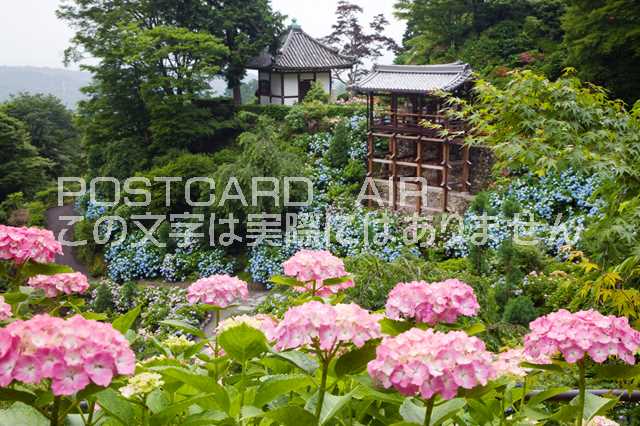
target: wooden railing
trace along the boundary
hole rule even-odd
[[[376,131],[382,131],[411,134],[427,135],[436,138],[440,138],[440,130],[445,129],[451,132],[458,132],[463,128],[462,123],[448,119],[445,115],[439,114],[407,113],[409,112],[396,112],[388,110],[389,111],[375,111],[371,118],[370,129]],[[435,128],[424,126],[424,122],[433,123]]]

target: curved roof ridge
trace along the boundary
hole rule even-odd
[[[333,47],[313,37],[300,28],[296,29],[303,34],[311,41],[315,43],[321,47],[328,50],[346,60],[350,61],[354,61],[355,59],[356,58],[350,56],[344,55],[336,48]]]
[[[275,56],[270,54],[266,51],[249,61],[248,68],[288,71],[307,71],[326,70],[352,67],[356,59],[342,54],[336,49],[314,38],[305,32],[298,26],[292,26],[280,37],[281,44]]]
[[[373,69],[374,71],[383,72],[393,72],[433,73],[437,72],[446,73],[458,73],[471,68],[468,64],[457,61],[457,62],[441,64],[413,65],[375,65]]]
[[[460,62],[453,63],[426,65],[376,65],[372,72],[362,78],[350,87],[357,92],[385,92],[408,93],[426,93],[438,91],[450,91],[455,89],[471,78],[472,74],[471,68],[468,64]]]

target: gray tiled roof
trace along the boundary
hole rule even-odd
[[[269,69],[277,71],[305,71],[324,70],[340,68],[348,68],[352,67],[354,63],[353,59],[342,55],[332,48],[318,41],[307,34],[298,26],[292,26],[283,38],[283,42],[276,56],[275,57],[268,52],[264,52],[260,55],[254,58],[248,63],[247,67],[251,69]]]
[[[388,92],[411,93],[426,93],[436,91],[451,91],[470,79],[472,72],[468,64],[457,62],[456,63],[432,65],[377,65],[370,74],[362,78],[350,88],[357,92]]]

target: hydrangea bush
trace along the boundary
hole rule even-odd
[[[487,240],[486,245],[490,248],[497,249],[504,240],[512,237],[514,230],[512,218],[505,208],[506,203],[516,203],[519,211],[523,213],[520,219],[527,222],[529,212],[538,224],[532,229],[520,228],[521,238],[533,238],[541,241],[546,250],[552,254],[558,254],[560,247],[567,245],[577,245],[588,221],[598,216],[602,205],[600,200],[594,199],[593,195],[598,186],[597,178],[592,176],[581,176],[570,169],[558,174],[551,174],[541,177],[534,176],[529,174],[510,180],[505,188],[489,192],[489,210],[486,215],[494,216],[495,220],[488,224]],[[463,232],[454,231],[453,234],[444,234],[442,243],[448,255],[455,257],[466,257],[469,253],[469,248],[478,227],[482,225],[482,214],[469,209],[463,216]]]
[[[208,333],[186,319],[173,316],[171,311],[185,304],[198,313],[217,311],[248,295],[246,283],[230,275],[216,275],[193,283],[189,290],[172,288],[172,296],[158,288],[136,289],[135,304],[112,297],[115,310],[131,309],[106,321],[109,316],[85,310],[78,316],[62,297],[46,299],[21,283],[17,291],[1,295],[9,306],[0,333],[0,382],[3,398],[12,407],[0,411],[0,424],[14,424],[16,411],[37,423],[60,425],[74,422],[92,426],[103,424],[263,424],[277,424],[288,418],[300,424],[441,424],[445,422],[477,424],[480,417],[485,424],[528,424],[551,421],[561,424],[611,424],[606,416],[617,403],[617,399],[587,393],[587,370],[598,379],[633,378],[638,373],[630,368],[640,347],[640,333],[632,328],[625,317],[606,316],[594,310],[572,313],[562,310],[534,320],[522,347],[492,354],[478,335],[485,328],[477,319],[460,322],[459,317],[474,317],[479,307],[471,287],[459,281],[399,283],[387,301],[386,315],[343,302],[340,294],[304,296],[280,318],[242,315],[223,320]],[[341,284],[330,280],[347,272],[339,259],[327,252],[303,252],[286,262],[283,269],[294,283],[322,280],[323,285]],[[566,390],[530,379],[544,371],[578,377],[579,395],[569,404],[546,404],[547,399]],[[172,332],[162,337],[147,327],[147,339],[156,349],[154,356],[136,359],[130,343],[144,328],[150,311],[165,309],[154,321]],[[66,281],[54,275],[36,280],[59,292],[64,292]],[[600,370],[596,365],[606,363],[611,370]],[[537,394],[526,396],[533,384]]]
[[[301,227],[305,232],[287,236],[282,240],[281,244],[271,245],[265,242],[254,247],[250,252],[248,269],[254,282],[268,285],[269,278],[274,275],[280,275],[284,272],[282,268],[283,262],[302,249],[319,250],[327,250],[340,257],[352,257],[368,254],[386,261],[392,261],[406,254],[419,255],[421,250],[415,242],[402,238],[405,224],[400,216],[381,212],[369,211],[358,206],[351,209],[338,209],[321,204],[312,206],[318,211],[307,212],[308,218],[319,218],[319,220],[308,219],[305,223],[310,225]]]
[[[174,252],[167,253],[162,248],[158,247],[150,241],[143,241],[142,234],[134,232],[123,241],[110,243],[105,253],[105,259],[107,263],[107,273],[113,281],[122,282],[137,280],[152,280],[161,278],[166,281],[171,282],[185,281],[193,277],[203,277],[223,273],[233,273],[235,269],[234,263],[226,259],[223,251],[218,248],[200,247],[197,242],[193,241],[188,245],[177,247]]]

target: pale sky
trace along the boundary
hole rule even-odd
[[[62,68],[63,51],[68,45],[73,32],[66,23],[58,20],[54,13],[61,0],[0,0],[0,65],[23,65]],[[334,22],[334,12],[338,0],[272,0],[272,7],[291,18],[296,18],[305,31],[316,38],[328,35]],[[351,0],[365,9],[365,25],[375,14],[384,13],[390,23],[387,34],[400,42],[406,26],[392,15],[394,0]],[[378,61],[382,63],[391,63],[393,56],[389,54]]]

